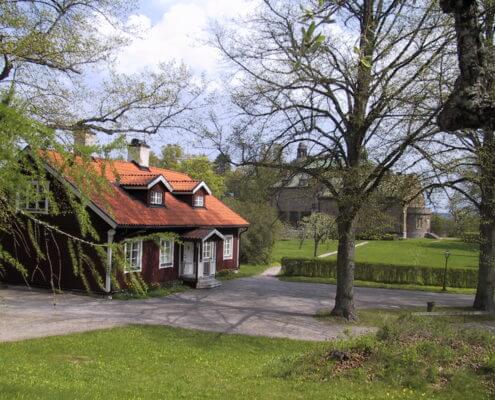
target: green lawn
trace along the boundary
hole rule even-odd
[[[383,241],[370,241],[365,245],[356,248],[356,261],[385,264],[406,265],[419,265],[439,267],[443,267],[445,262],[444,253],[446,249],[451,253],[448,263],[449,268],[470,267],[477,268],[478,262],[478,251],[476,245],[465,243],[457,239],[434,240],[430,239],[409,239],[407,240]],[[313,257],[313,242],[308,240],[304,244],[301,250],[297,240],[289,241],[276,241],[272,257],[274,261],[279,261],[283,257]],[[318,254],[335,251],[337,247],[337,241],[331,241],[321,247]]]
[[[229,280],[238,278],[242,278],[254,276],[259,275],[266,270],[269,266],[265,265],[245,264],[241,264],[239,269],[237,272],[229,271],[221,271],[216,274],[216,278],[220,280]]]
[[[454,378],[464,379],[461,383],[449,381],[436,386],[422,379],[423,373],[421,360],[409,358],[414,356],[413,349],[409,350],[405,360],[400,354],[380,355],[382,351],[392,347],[372,336],[358,340],[360,352],[366,345],[381,364],[384,357],[390,357],[396,377],[375,368],[373,363],[355,364],[353,374],[339,372],[339,365],[328,359],[327,354],[334,348],[356,348],[356,340],[320,343],[208,333],[156,326],[132,326],[115,329],[12,343],[0,343],[0,399],[261,399],[340,399],[347,400],[376,399],[442,399],[487,398],[487,388],[481,383],[485,379],[469,371],[464,374],[454,373]],[[414,376],[415,380],[404,381],[403,376]],[[411,362],[419,367],[411,372]],[[428,356],[428,362],[438,354],[434,353]]]
[[[277,263],[280,263],[280,260],[284,257],[313,257],[314,249],[314,240],[305,240],[303,244],[302,248],[299,248],[299,240],[280,240],[276,241],[272,253],[272,260]],[[328,241],[323,244],[319,246],[318,255],[335,251],[337,250],[337,241]]]
[[[375,263],[399,265],[417,265],[439,267],[443,267],[445,263],[444,251],[448,250],[451,254],[448,261],[448,268],[455,268],[470,267],[477,268],[478,262],[478,251],[475,245],[465,243],[459,240],[453,239],[436,240],[428,239],[411,239],[407,240],[385,241],[371,241],[367,244],[356,249],[356,261]]]

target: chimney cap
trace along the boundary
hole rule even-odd
[[[138,138],[133,138],[130,143],[131,146],[137,147],[141,146],[149,148],[151,147],[143,140],[137,139]]]

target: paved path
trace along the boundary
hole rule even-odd
[[[338,251],[335,251],[331,252],[319,255],[318,258],[324,258],[335,255],[339,252]],[[357,247],[363,246],[369,243],[370,242],[362,242],[355,245],[355,249]]]
[[[312,317],[320,309],[330,307],[336,290],[333,285],[286,282],[267,276],[229,280],[220,287],[208,290],[192,290],[163,298],[127,301],[107,300],[72,294],[57,295],[54,299],[49,292],[16,288],[0,289],[0,341],[10,341],[133,324],[156,324],[227,333],[234,333],[311,340],[333,339],[342,335],[349,325],[330,325]],[[473,296],[367,288],[356,288],[357,306],[362,308],[414,306],[424,306],[427,301],[436,301],[438,306],[466,306],[471,304]],[[363,333],[367,328],[350,326],[354,334]]]

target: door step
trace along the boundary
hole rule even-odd
[[[221,286],[222,283],[218,280],[211,276],[207,276],[205,277],[201,277],[196,284],[196,289],[201,289],[212,288],[216,287]]]

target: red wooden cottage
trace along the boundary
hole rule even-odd
[[[214,277],[218,271],[239,269],[239,255],[240,235],[249,226],[248,222],[215,197],[204,182],[195,180],[183,173],[149,166],[150,149],[145,143],[135,139],[129,144],[128,161],[108,160],[93,158],[91,163],[95,169],[103,172],[110,185],[110,193],[105,196],[105,200],[92,198],[88,207],[93,226],[104,243],[124,242],[127,273],[138,273],[146,284],[159,284],[175,280],[191,281],[197,288],[212,287],[220,284]],[[47,266],[45,261],[34,261],[33,252],[27,251],[10,241],[8,237],[1,237],[0,242],[3,247],[9,249],[29,270],[26,279],[12,268],[8,268],[0,276],[0,280],[13,283],[27,283],[35,285],[46,285],[55,279],[55,286],[66,289],[85,289],[85,285],[69,261],[69,255],[63,237],[54,237],[56,249],[49,249],[51,267]],[[26,205],[30,212],[44,214],[44,220],[66,232],[74,232],[75,216],[66,214],[50,216],[48,199],[43,199],[35,204]],[[91,290],[111,293],[116,289],[112,283],[112,252],[109,247],[105,266],[95,258],[96,267],[102,278],[103,283],[97,286],[97,278],[88,277]],[[75,193],[79,190],[66,176],[61,176],[54,167],[57,163],[58,153],[48,151],[46,167],[51,180],[66,183],[72,186]],[[158,232],[172,232],[178,237],[178,241],[163,239],[158,243],[154,240],[136,241],[127,239]],[[92,249],[87,250],[91,258]]]

